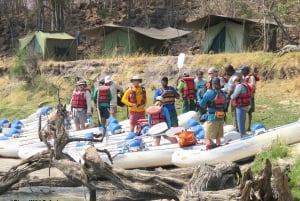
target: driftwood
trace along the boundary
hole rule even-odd
[[[281,201],[285,200],[292,201],[292,197],[288,185],[287,176],[277,167],[273,170],[275,178],[271,181],[272,173],[272,164],[267,160],[263,172],[258,178],[254,178],[250,169],[245,172],[243,178],[239,167],[236,163],[221,163],[215,166],[203,164],[193,168],[158,169],[152,170],[127,170],[116,168],[104,163],[97,152],[102,150],[98,150],[93,147],[88,148],[83,158],[85,163],[83,165],[73,161],[62,152],[63,148],[70,140],[61,123],[64,118],[59,118],[60,122],[56,123],[56,127],[58,135],[55,139],[53,147],[48,144],[48,150],[30,157],[18,165],[12,168],[0,178],[0,195],[9,190],[29,185],[58,187],[71,186],[84,186],[88,188],[90,192],[90,201],[99,200],[121,201],[132,200],[152,200],[163,199],[191,201],[219,201],[217,200],[267,201],[276,200]],[[41,179],[29,178],[27,174],[41,169],[53,167],[59,169],[67,177],[63,178],[53,178]],[[47,143],[47,137],[49,133],[40,131],[40,139]],[[64,107],[58,106],[58,114],[64,115],[61,109]],[[101,198],[97,197],[97,192],[101,192]],[[241,181],[240,189],[237,187]]]

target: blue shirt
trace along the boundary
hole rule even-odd
[[[164,117],[165,117],[167,125],[168,125],[168,128],[171,128],[171,121],[169,113],[169,110],[163,106],[161,109],[161,112]],[[149,125],[151,125],[152,119],[151,115],[149,113],[148,115],[148,119]]]
[[[194,79],[196,94],[198,102],[201,96],[202,98],[203,96],[206,91],[206,84],[207,82],[205,78],[204,80],[204,78],[200,80],[197,78]]]
[[[207,90],[202,98],[200,98],[199,104],[201,105],[199,106],[205,108],[208,104],[210,102],[214,100],[217,94],[217,92],[219,92],[224,96],[225,100],[224,109],[226,108],[226,96],[224,92],[219,89],[219,90],[214,89],[211,89]],[[208,121],[222,121],[225,119],[223,118],[219,118],[215,117],[215,113],[216,111],[220,111],[221,110],[214,107],[209,107],[208,105],[207,109],[208,115]]]
[[[156,89],[154,93],[154,101],[155,101],[157,96],[161,96],[163,92],[161,88],[157,89]],[[171,103],[169,104],[165,104],[164,107],[165,107],[170,111],[176,110],[175,105],[176,104],[171,104]],[[165,90],[170,90],[174,92],[175,94],[179,95],[177,91],[174,87],[170,86],[164,87]]]

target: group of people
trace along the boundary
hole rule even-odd
[[[207,73],[208,75],[207,79],[204,78],[204,73],[201,69],[196,71],[196,77],[190,76],[186,71],[178,81],[177,87],[169,86],[167,77],[162,77],[161,82],[161,86],[155,90],[153,98],[153,105],[147,108],[147,95],[146,90],[142,85],[142,79],[138,76],[133,76],[130,81],[131,85],[123,92],[122,87],[112,80],[109,75],[104,78],[98,79],[98,86],[94,88],[93,92],[88,88],[85,81],[78,81],[72,96],[71,103],[76,129],[78,130],[86,128],[86,121],[92,111],[91,100],[93,100],[98,113],[101,118],[101,123],[105,125],[109,116],[116,117],[117,109],[117,100],[118,92],[123,93],[121,102],[129,108],[128,113],[130,124],[130,131],[135,132],[137,127],[141,120],[145,120],[146,114],[148,114],[147,123],[151,126],[161,122],[166,122],[169,128],[178,126],[178,122],[177,113],[175,105],[176,99],[182,98],[182,113],[194,110],[200,111],[200,115],[207,115],[206,132],[206,148],[210,149],[217,145],[221,145],[221,137],[223,137],[223,128],[229,106],[233,115],[233,123],[242,136],[246,135],[246,131],[250,129],[252,114],[254,111],[254,95],[257,78],[250,72],[250,66],[244,66],[237,72],[232,65],[224,67],[225,75],[221,76],[216,68],[209,68]],[[153,139],[153,146],[159,146],[161,137],[158,136]],[[163,136],[172,143],[177,143],[177,139],[174,137]],[[246,113],[248,113],[248,125],[247,129],[245,127],[246,123]],[[214,138],[217,144],[211,142]]]

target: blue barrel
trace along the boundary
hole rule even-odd
[[[205,133],[205,131],[202,125],[197,125],[191,128],[194,132],[195,137],[199,140],[202,139],[204,139]]]
[[[1,121],[0,119],[0,127],[1,127],[5,126],[3,125],[10,122],[6,119],[2,119]]]
[[[116,131],[120,129],[121,129],[121,125],[113,123],[108,125],[108,128],[114,135]]]
[[[256,134],[256,132],[258,129],[265,130],[266,130],[266,128],[263,124],[259,123],[256,123],[251,126],[251,130],[252,134]]]
[[[11,137],[12,137],[12,135],[16,134],[20,134],[20,129],[12,128],[11,128],[8,133],[5,133],[4,136]]]
[[[125,138],[125,140],[129,140],[135,138],[136,136],[137,135],[133,132],[129,132]]]
[[[129,143],[129,147],[140,147],[142,142],[142,140],[138,138],[135,139],[131,142]]]
[[[108,125],[111,124],[119,124],[118,120],[117,119],[113,117],[109,117],[107,121]]]
[[[187,124],[189,128],[193,127],[194,126],[199,125],[199,122],[196,120],[192,118],[193,119],[188,120],[188,123]]]
[[[143,135],[147,134],[147,133],[150,128],[150,127],[151,126],[147,125],[143,127],[141,131],[141,135]]]
[[[87,139],[93,139],[94,138],[93,133],[87,133],[83,136]]]
[[[42,107],[40,111],[42,115],[47,115],[50,110],[52,110],[52,107],[48,106],[43,106],[45,107]]]

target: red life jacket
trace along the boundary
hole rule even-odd
[[[164,93],[163,97],[162,95],[164,104],[174,104],[175,102],[176,96],[174,92],[175,91],[170,90],[169,88],[167,89],[161,88],[162,93]]]
[[[144,127],[150,125],[148,123],[148,119],[139,119],[138,121],[137,119],[136,130],[135,131],[137,135],[140,135],[142,130]]]
[[[259,76],[255,74],[255,75],[251,73],[249,74],[248,75],[244,77],[244,82],[249,83],[250,77],[253,76],[254,77],[256,82],[260,80]],[[252,88],[253,92],[254,94],[255,92],[255,88]]]
[[[148,112],[150,116],[151,114],[151,125],[155,125],[162,122],[166,122],[166,120],[164,116],[162,114],[162,107],[158,106],[150,106],[147,110],[147,114]]]
[[[105,86],[99,86],[98,89],[98,99],[99,103],[109,103],[110,101],[109,96],[109,92],[110,88],[111,87],[107,86],[103,85]]]
[[[84,89],[82,90],[75,90],[72,95],[72,99],[71,104],[72,108],[87,108],[87,105],[86,100],[84,96],[86,91],[88,91],[88,89]]]
[[[210,101],[209,102],[208,107],[212,107],[218,109],[224,109],[225,103],[226,105],[225,97],[224,93],[223,93],[220,91],[214,90],[216,94],[214,100]]]
[[[246,106],[250,105],[252,94],[252,86],[251,88],[250,84],[246,83],[241,83],[242,85],[246,87],[247,91],[247,93],[240,94],[237,98],[232,101],[233,106],[236,107]]]
[[[128,99],[128,101],[132,103],[137,104],[136,93],[136,91],[132,88],[134,87],[130,87],[130,93]],[[142,94],[143,92],[142,97],[143,95],[141,103],[139,104],[144,105],[146,102],[146,91],[144,87],[142,87]]]
[[[196,98],[195,87],[194,78],[192,77],[184,77],[182,78],[185,83],[185,86],[183,90],[183,97],[187,98],[188,100],[192,100]]]

